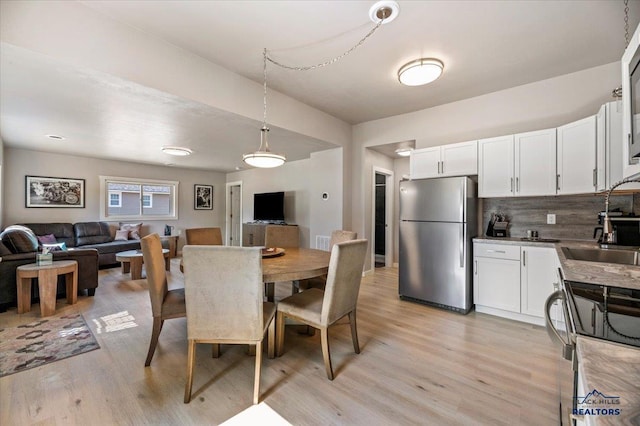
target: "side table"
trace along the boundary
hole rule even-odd
[[[31,311],[31,294],[32,278],[37,278],[39,289],[41,316],[43,317],[55,314],[56,301],[57,279],[58,275],[65,275],[67,304],[75,304],[77,301],[77,261],[74,260],[70,261],[66,260],[64,261],[55,261],[47,265],[39,265],[35,263],[19,266],[16,273],[18,304],[18,314]]]
[[[116,253],[116,261],[121,262],[122,274],[131,273],[131,279],[134,280],[141,279],[142,277],[143,254],[141,250],[131,250],[127,251]],[[165,269],[170,272],[170,259],[169,255],[170,253],[168,249],[162,249],[162,252],[165,259]]]
[[[177,257],[177,252],[178,240],[179,236],[177,235],[172,235],[168,236],[160,236],[161,241],[169,240],[169,259]]]

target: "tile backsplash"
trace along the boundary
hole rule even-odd
[[[540,238],[593,240],[594,227],[598,226],[597,212],[603,211],[605,204],[605,195],[577,195],[573,196],[539,197],[491,198],[482,199],[482,228],[478,231],[484,235],[492,212],[504,213],[510,222],[509,233],[511,237],[525,237],[527,229],[538,230]],[[620,208],[626,213],[634,212],[636,215],[640,215],[640,193],[622,195],[612,195],[610,202],[610,210]],[[547,214],[556,214],[556,225],[547,225]]]

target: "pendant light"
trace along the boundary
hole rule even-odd
[[[267,60],[267,51],[265,47],[263,54],[263,124],[261,130],[261,141],[259,150],[254,152],[243,155],[243,161],[248,165],[259,168],[272,168],[280,166],[284,164],[286,160],[284,155],[277,154],[270,152],[268,144],[268,134],[269,130],[266,119],[267,115],[267,72],[266,68]]]

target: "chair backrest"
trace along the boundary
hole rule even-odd
[[[186,236],[186,245],[223,245],[221,230],[219,227],[208,227],[206,228],[191,228],[185,230]]]
[[[299,247],[299,226],[275,225],[268,225],[265,229],[265,247],[278,247],[282,248],[291,247]]]
[[[162,246],[160,238],[158,234],[154,233],[143,237],[140,242],[142,250],[150,296],[153,316],[160,316],[162,311],[162,304],[168,291],[167,284],[167,279],[165,269],[165,260],[162,251]]]
[[[357,301],[367,246],[367,239],[361,239],[335,244],[332,248],[323,301],[321,316],[321,322],[326,325],[331,324],[355,308]]]
[[[183,246],[185,294],[187,317],[187,339],[210,340],[228,339],[233,340],[258,341],[262,339],[264,331],[263,324],[263,308],[264,286],[262,280],[261,250],[257,247],[246,248],[226,246]]]
[[[334,230],[331,235],[329,249],[330,252],[334,245],[342,242],[349,241],[357,239],[357,232],[352,231],[338,230]]]

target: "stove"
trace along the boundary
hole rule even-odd
[[[575,333],[619,343],[640,347],[640,290],[635,290],[602,285],[565,281],[564,285],[567,296],[567,302]]]

